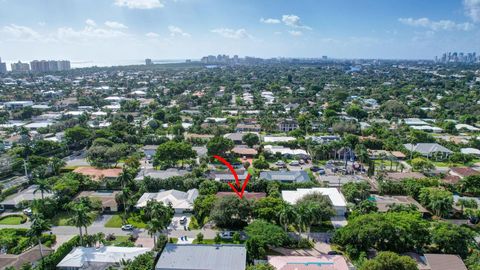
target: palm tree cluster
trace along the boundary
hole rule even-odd
[[[85,235],[88,235],[88,231],[87,229],[93,222],[93,217],[91,213],[94,209],[93,205],[91,201],[88,197],[83,197],[77,201],[71,202],[68,206],[72,214],[71,218],[69,219],[69,223],[75,227],[79,228],[80,242],[81,245],[84,245],[84,236],[82,228],[85,230]]]
[[[168,226],[170,223],[173,216],[174,212],[173,208],[169,205],[165,205],[161,202],[153,200],[148,201],[146,206],[143,210],[143,219],[148,220],[147,224],[147,228],[149,235],[153,237],[154,241],[154,246],[157,247],[157,234],[163,232],[161,231],[166,230],[168,237]]]

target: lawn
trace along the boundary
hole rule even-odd
[[[115,215],[106,222],[105,227],[114,228],[119,228],[123,225],[121,215]],[[138,215],[132,214],[127,220],[127,224],[130,224],[136,227],[137,228],[146,228],[146,224],[145,223],[141,221],[140,217]]]
[[[106,241],[105,245],[108,246],[114,246],[127,247],[131,247],[135,246],[135,243],[129,240],[129,236],[118,236],[116,235],[114,240]]]
[[[391,165],[390,161],[386,160],[383,163],[385,171],[390,171],[390,165]],[[394,172],[396,167],[398,172],[399,171],[400,163],[395,161],[392,164],[392,172],[393,170]],[[381,168],[382,161],[380,160],[375,160],[375,166],[376,170],[380,170]]]
[[[26,217],[22,215],[9,215],[1,218],[0,219],[0,224],[3,225],[19,225],[26,222]]]
[[[52,220],[52,225],[57,226],[73,226],[69,224],[69,219],[71,218],[71,214],[67,212],[61,212],[55,216]],[[94,211],[88,214],[92,217],[92,220],[94,220],[98,217],[99,213],[100,212]]]

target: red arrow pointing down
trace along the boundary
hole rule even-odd
[[[234,176],[236,185],[239,188],[241,188],[241,191],[238,191],[236,187],[230,182],[228,184],[241,200],[243,197],[243,195],[245,191],[246,186],[251,176],[248,172],[247,176],[244,181],[242,186],[240,186],[240,181],[238,176],[232,165],[222,157],[215,155],[214,158],[218,160],[226,166]]]

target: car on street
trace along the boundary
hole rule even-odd
[[[288,164],[291,166],[300,166],[300,165],[299,161],[293,160],[295,161],[292,161]]]
[[[33,212],[31,208],[27,208],[23,210],[23,213],[28,216],[30,216],[34,213]]]
[[[121,229],[124,231],[130,231],[134,230],[135,227],[134,226],[130,224],[125,224],[127,225],[122,225]]]
[[[285,162],[281,160],[280,160],[276,162],[275,165],[280,168],[285,168],[286,166]]]
[[[181,223],[179,224],[186,224],[187,222],[187,217],[185,216],[183,216],[181,217],[179,222]]]

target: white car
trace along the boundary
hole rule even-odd
[[[187,222],[187,217],[185,216],[183,216],[181,217],[179,222],[181,223],[179,224],[186,224]]]
[[[28,216],[30,216],[34,213],[33,212],[31,208],[27,208],[23,210],[23,213]]]
[[[292,161],[288,164],[291,166],[299,166],[300,165],[299,161]]]
[[[131,231],[135,228],[134,226],[130,224],[125,224],[127,225],[123,225],[121,228],[122,230],[127,231]]]

